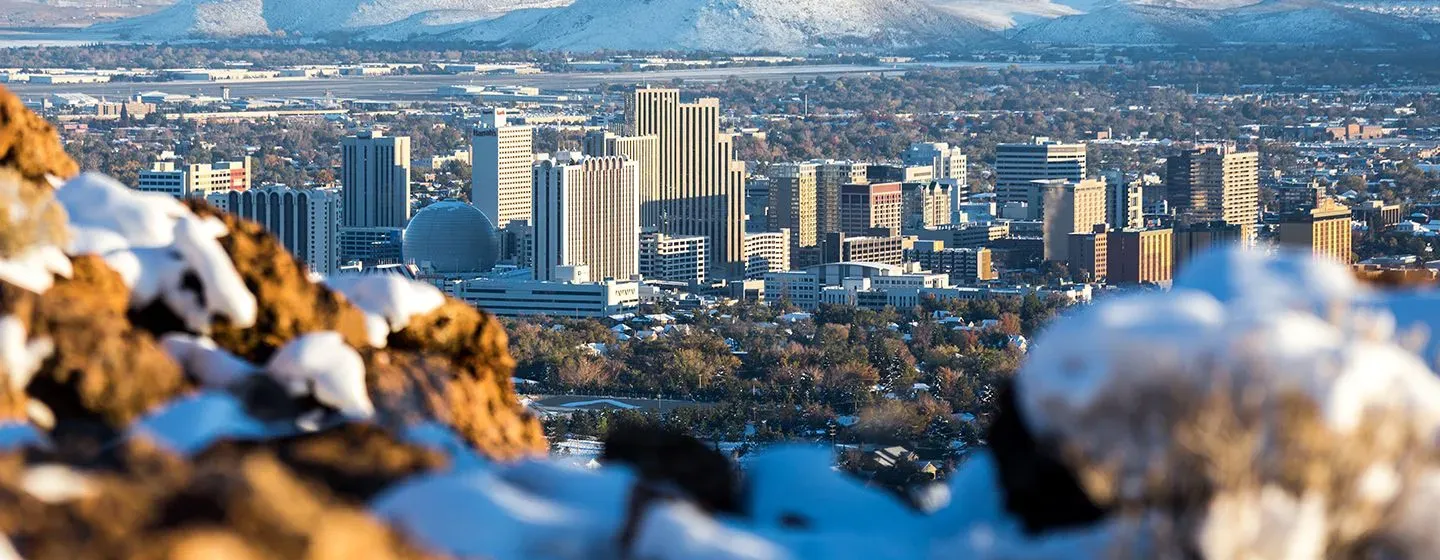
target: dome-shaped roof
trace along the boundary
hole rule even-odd
[[[435,203],[420,210],[411,220],[405,230],[403,245],[403,259],[419,266],[423,270],[441,274],[484,272],[491,270],[498,259],[498,236],[492,221],[474,206],[463,202],[448,200]]]

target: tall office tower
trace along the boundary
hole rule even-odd
[[[817,162],[817,239],[820,234],[842,232],[839,206],[841,187],[850,184],[860,184],[868,182],[868,164],[849,161],[822,160]]]
[[[1106,173],[1106,223],[1117,229],[1140,228],[1144,226],[1143,197],[1143,187],[1139,181],[1130,183],[1125,180],[1123,173]]]
[[[1259,156],[1257,152],[1238,152],[1233,146],[1221,144],[1200,145],[1172,156],[1167,161],[1166,187],[1169,203],[1185,221],[1200,222],[1219,220],[1238,225],[1251,225],[1259,222]]]
[[[343,227],[404,227],[410,218],[410,165],[411,145],[409,137],[389,137],[378,131],[370,131],[342,139],[342,145]]]
[[[650,230],[641,232],[639,239],[639,273],[647,280],[681,282],[691,285],[699,285],[705,283],[706,238],[701,236],[673,236]]]
[[[814,247],[818,243],[816,213],[817,164],[812,163],[784,163],[771,166],[769,187],[770,197],[769,205],[770,211],[767,229],[771,231],[790,230],[790,250],[793,255],[803,247]]]
[[[1045,260],[1068,262],[1070,245],[1069,236],[1074,233],[1089,233],[1094,231],[1094,226],[1106,224],[1106,183],[1102,180],[1070,181],[1056,179],[1045,181],[1035,181],[1032,189],[1041,193],[1042,228]]]
[[[585,155],[594,157],[615,156],[623,157],[635,162],[638,176],[640,217],[642,227],[658,227],[658,209],[655,202],[658,197],[661,174],[661,164],[660,139],[657,135],[634,136],[622,136],[606,131],[593,131],[584,136],[582,148]]]
[[[587,267],[590,278],[598,281],[605,278],[628,280],[638,275],[639,227],[637,192],[638,181],[635,163],[620,157],[543,160],[534,166],[534,267],[536,280],[552,281],[566,278],[565,273],[559,269],[569,267]]]
[[[244,191],[250,187],[251,179],[251,159],[246,157],[239,161],[225,161],[208,164],[192,164],[185,166],[178,166],[172,161],[155,161],[150,170],[143,170],[139,172],[136,190],[168,194],[176,198],[205,198],[212,194],[233,191]]]
[[[932,166],[934,179],[954,179],[961,185],[965,184],[967,179],[967,157],[963,154],[958,146],[953,147],[946,143],[912,143],[902,157],[904,164],[908,166]]]
[[[1352,262],[1352,215],[1350,209],[1327,198],[1316,208],[1297,212],[1283,216],[1278,227],[1278,240],[1281,245],[1296,247],[1310,251],[1314,256],[1328,259],[1347,265]]]
[[[678,90],[641,88],[632,92],[626,100],[626,131],[631,136],[655,136],[659,138],[660,174],[651,216],[658,231],[674,235],[695,235],[708,237],[708,277],[727,279],[743,278],[745,264],[743,250],[745,173],[743,163],[735,161],[732,136],[720,132],[718,99],[708,98],[691,103],[680,103]]]
[[[1228,246],[1238,246],[1250,249],[1254,236],[1254,225],[1241,226],[1218,220],[1207,222],[1192,222],[1176,224],[1173,228],[1174,251],[1173,256],[1173,267],[1178,272],[1189,260],[1206,251]]]
[[[531,222],[533,152],[533,129],[529,126],[513,126],[509,124],[507,110],[498,108],[484,108],[479,124],[472,132],[472,170],[471,203],[495,223],[496,228],[503,228],[512,220]]]
[[[339,231],[340,223],[340,195],[332,190],[318,189],[294,189],[282,186],[269,186],[245,191],[229,191],[212,193],[206,197],[208,202],[234,215],[257,222],[277,237],[290,252],[316,272],[328,275],[335,274],[340,263]]]
[[[1001,205],[1008,203],[1029,203],[1032,197],[1031,190],[1036,180],[1062,179],[1078,182],[1086,177],[1086,146],[1082,144],[1067,144],[1051,141],[1047,138],[1041,137],[1030,143],[1003,144],[997,145],[995,166],[997,203]],[[1027,218],[1039,219],[1043,214],[1036,208],[1028,208]]]
[[[1173,253],[1172,230],[1166,229],[1122,230],[1110,232],[1107,236],[1107,255],[1106,274],[1107,282],[1113,285],[1151,283],[1168,285],[1173,275]]]
[[[897,235],[901,232],[903,201],[903,195],[900,183],[879,183],[875,184],[849,184],[842,187],[839,207],[841,231],[853,236],[867,235],[873,229],[887,230],[886,235]]]
[[[954,187],[949,183],[937,182],[923,183],[903,183],[902,230],[907,231],[934,228],[952,223],[952,194]]]

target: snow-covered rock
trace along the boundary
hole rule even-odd
[[[22,322],[13,315],[0,316],[0,373],[6,376],[10,392],[18,393],[23,392],[46,358],[53,354],[53,342],[47,338],[29,339],[27,330]]]
[[[384,347],[389,333],[401,331],[408,326],[412,317],[429,313],[445,304],[445,295],[433,286],[410,280],[396,275],[382,274],[358,275],[360,274],[338,276],[327,279],[327,284],[344,295],[367,314],[367,332],[371,346]]]
[[[183,455],[191,455],[204,449],[217,441],[226,439],[243,440],[258,440],[284,434],[245,413],[243,405],[233,395],[218,391],[209,391],[177,399],[135,422],[130,429],[130,436],[148,438],[160,445]]]
[[[350,419],[368,419],[376,412],[366,389],[364,361],[356,351],[347,344],[339,333],[330,331],[303,334],[280,348],[270,360],[265,371],[289,391],[292,396],[312,395],[318,402],[334,408]]]
[[[189,375],[193,376],[206,386],[218,388],[227,387],[257,371],[259,368],[221,348],[209,337],[188,335],[183,333],[168,333],[161,338],[161,345],[170,356],[175,359]]]

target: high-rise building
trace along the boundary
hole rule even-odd
[[[1166,184],[1168,202],[1184,221],[1198,222],[1219,220],[1238,225],[1251,225],[1259,222],[1259,211],[1258,152],[1237,152],[1233,146],[1221,144],[1209,144],[1183,151],[1168,158]]]
[[[658,206],[655,202],[659,197],[662,158],[659,135],[623,136],[607,131],[592,131],[584,137],[582,149],[586,155],[594,157],[611,156],[623,157],[635,162],[639,186],[638,192],[640,211],[641,227],[658,227],[659,217]]]
[[[916,241],[913,248],[908,252],[909,259],[915,261],[925,270],[949,273],[952,285],[969,285],[996,279],[992,261],[992,252],[987,248],[946,248],[943,241],[937,240]]]
[[[1204,251],[1237,245],[1249,248],[1255,238],[1254,225],[1244,226],[1217,220],[1216,221],[1178,224],[1173,228],[1174,250],[1173,256],[1174,268],[1177,272],[1187,262]]]
[[[950,184],[936,181],[924,183],[902,183],[903,200],[902,207],[902,229],[907,232],[922,229],[931,229],[952,223],[952,194],[954,187]]]
[[[1090,281],[1100,281],[1106,279],[1108,271],[1108,246],[1109,234],[1107,225],[1095,226],[1094,231],[1087,233],[1073,233],[1069,235],[1069,267],[1072,271],[1083,272],[1088,276]]]
[[[1168,284],[1172,279],[1173,247],[1172,230],[1167,229],[1121,230],[1110,232],[1107,236],[1107,264],[1106,279],[1111,284],[1138,284],[1143,283]]]
[[[1290,213],[1307,211],[1319,207],[1325,198],[1325,188],[1319,184],[1318,179],[1312,179],[1308,181],[1291,181],[1283,182],[1277,187],[1276,197],[1280,213]]]
[[[251,161],[248,156],[239,161],[224,161],[207,164],[192,164],[184,166],[177,166],[174,161],[155,161],[149,170],[140,170],[136,190],[167,194],[176,198],[205,198],[212,194],[247,190],[251,183]]]
[[[707,276],[728,279],[743,278],[745,164],[734,160],[733,136],[721,132],[719,122],[719,101],[709,97],[692,103],[680,103],[678,90],[643,88],[630,93],[626,106],[626,133],[632,136],[654,135],[659,139],[660,173],[653,208],[654,226],[660,231],[675,235],[696,235],[707,237],[708,264]]]
[[[957,145],[953,147],[946,143],[931,142],[931,143],[912,143],[902,157],[903,162],[909,166],[930,166],[933,170],[933,179],[955,179],[961,186],[967,183],[967,158]]]
[[[643,231],[639,237],[639,273],[647,280],[655,280],[699,285],[705,282],[705,274],[706,238],[701,236],[673,236],[655,231]]]
[[[387,227],[404,228],[410,217],[410,165],[411,145],[409,137],[390,137],[379,131],[368,131],[342,139],[342,162],[341,183],[343,187],[343,227]]]
[[[791,234],[790,247],[792,253],[797,252],[803,247],[814,247],[818,242],[816,209],[817,165],[813,163],[784,163],[771,166],[769,187],[770,197],[770,212],[767,227],[769,231],[789,230]]]
[[[497,228],[503,228],[511,221],[531,221],[533,153],[533,129],[529,126],[509,125],[507,110],[498,108],[486,108],[482,110],[480,123],[472,132],[472,172],[471,203],[494,222]]]
[[[817,194],[816,198],[817,234],[839,232],[843,231],[840,215],[841,188],[846,184],[866,184],[868,175],[868,164],[850,161],[818,160],[817,165]]]
[[[840,231],[853,235],[865,234],[874,229],[882,229],[887,231],[890,236],[900,234],[902,222],[903,195],[900,183],[878,183],[876,184],[849,184],[842,186],[839,207]]]
[[[596,280],[608,278],[627,281],[638,274],[639,226],[637,192],[638,182],[635,162],[619,157],[600,157],[575,160],[544,160],[534,166],[534,279],[545,281],[561,279],[566,275],[559,269],[566,267],[587,267],[589,278]]]
[[[838,232],[825,234],[822,238],[820,250],[821,263],[845,262],[855,262],[878,263],[899,266],[904,262],[906,238],[897,235],[883,236],[849,236]]]
[[[321,189],[294,189],[282,186],[269,186],[245,191],[229,191],[213,193],[206,197],[208,202],[236,216],[257,222],[279,239],[286,249],[316,272],[327,275],[334,275],[340,263],[339,231],[340,219],[340,195],[334,191]]]
[[[1035,181],[1031,191],[1038,195],[1031,207],[1042,210],[1042,228],[1044,240],[1044,260],[1065,262],[1069,260],[1070,234],[1092,232],[1097,224],[1106,224],[1106,186],[1103,180],[1090,179],[1078,181],[1057,180]]]
[[[1105,170],[1102,175],[1106,182],[1106,223],[1116,229],[1138,229],[1144,226],[1143,184],[1139,181],[1129,181],[1121,170]]]
[[[747,233],[745,239],[746,279],[763,279],[766,273],[773,272],[783,272],[791,269],[790,239],[793,235],[788,231],[782,230],[778,232]]]
[[[1040,137],[1029,143],[1000,144],[996,148],[996,162],[995,166],[997,203],[1003,205],[1007,203],[1029,203],[1032,199],[1031,192],[1035,185],[1034,181],[1056,179],[1079,181],[1086,177],[1086,146],[1082,144],[1068,144],[1051,141],[1047,138]],[[1029,207],[1027,218],[1037,219],[1044,215],[1038,209]]]
[[[1326,198],[1318,208],[1283,216],[1278,227],[1278,242],[1282,245],[1291,246],[1309,250],[1317,257],[1326,258],[1347,265],[1352,262],[1352,229],[1351,210]]]

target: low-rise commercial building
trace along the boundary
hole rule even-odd
[[[455,297],[498,316],[510,317],[533,316],[592,318],[635,312],[639,306],[639,283],[632,280],[609,280],[602,282],[575,283],[478,278],[446,284],[446,291]]]

